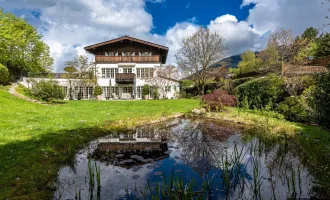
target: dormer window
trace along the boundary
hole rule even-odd
[[[122,52],[122,55],[125,56],[134,56],[135,54],[135,52]]]
[[[151,56],[152,54],[152,52],[139,52],[139,55],[142,56]]]
[[[118,56],[118,52],[105,52],[105,56]]]

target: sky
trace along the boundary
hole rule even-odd
[[[282,28],[292,30],[295,35],[299,35],[307,28],[312,26],[318,28],[330,21],[325,18],[330,12],[326,10],[330,7],[330,3],[321,4],[323,0],[0,0],[0,7],[4,8],[4,12],[10,12],[25,19],[36,28],[43,37],[44,41],[50,46],[51,55],[54,59],[54,71],[59,73],[63,70],[65,62],[72,60],[77,55],[85,55],[92,59],[93,56],[85,52],[84,47],[89,45],[127,35],[170,47],[167,64],[175,64],[175,54],[180,47],[182,40],[194,34],[200,26],[206,27],[222,36],[228,46],[229,55],[237,55],[249,49],[253,51],[259,51],[265,48],[269,34]],[[330,32],[329,26],[321,30],[325,32]]]

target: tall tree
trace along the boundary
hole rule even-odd
[[[210,32],[209,29],[201,27],[195,34],[183,40],[180,48],[176,55],[176,59],[180,70],[185,76],[189,77],[193,80],[195,84],[198,89],[200,95],[204,95],[204,89],[208,76],[207,72],[210,67],[223,59],[228,55],[227,51],[227,47],[223,38],[219,34]]]
[[[74,59],[74,60],[66,62],[66,68],[64,69],[72,70],[76,69],[76,72],[73,72],[72,75],[75,76],[75,82],[71,81],[70,84],[71,89],[74,83],[74,86],[83,87],[83,88],[91,86],[96,86],[97,82],[96,70],[95,68],[96,66],[94,62],[89,61],[89,59],[85,56],[81,55],[77,55]],[[88,91],[86,91],[86,89],[81,90],[79,89],[78,97],[81,93],[85,96]],[[70,98],[72,98],[71,92],[73,91],[70,91]]]
[[[77,55],[74,59],[74,60],[66,62],[66,66],[71,66],[77,69],[78,77],[80,81],[79,82],[80,85],[82,86],[91,85],[95,85],[97,82],[96,77],[95,63],[91,61],[85,56],[81,55]]]
[[[317,37],[319,33],[319,30],[315,28],[311,27],[310,27],[308,28],[307,28],[301,36],[302,38],[306,39],[315,40]]]
[[[317,57],[325,57],[330,55],[330,33],[325,33],[327,34],[324,34],[320,37],[317,39],[317,45],[318,45],[315,55]]]
[[[4,64],[8,69],[12,77],[13,76],[20,76],[23,72],[42,73],[50,71],[54,60],[50,57],[49,47],[41,40],[41,35],[30,25],[23,19],[16,16],[10,13],[5,13],[0,8],[0,63]]]
[[[250,50],[246,50],[241,56],[241,62],[239,62],[237,72],[238,74],[243,73],[254,72],[258,72],[261,66],[261,64],[262,60],[260,58],[256,57],[256,54]]]
[[[290,30],[280,29],[282,30],[273,33],[270,38],[270,43],[275,46],[278,52],[279,58],[281,62],[282,67],[283,66],[285,62],[289,62],[292,57],[292,52],[291,45],[294,43],[295,39],[295,38],[291,30]]]

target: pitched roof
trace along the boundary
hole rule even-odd
[[[168,47],[157,44],[142,40],[128,36],[124,36],[122,37],[121,37],[114,39],[99,43],[84,47],[85,50],[87,50],[102,46],[110,44],[124,40],[128,40],[133,41],[147,45],[162,49],[168,51]]]

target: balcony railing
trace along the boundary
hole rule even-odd
[[[96,63],[113,63],[128,62],[141,63],[145,63],[162,62],[160,61],[160,57],[159,55],[145,56],[110,56],[96,55],[95,58]]]
[[[115,75],[115,79],[116,83],[123,84],[132,84],[134,83],[135,75],[134,73],[116,73]]]

